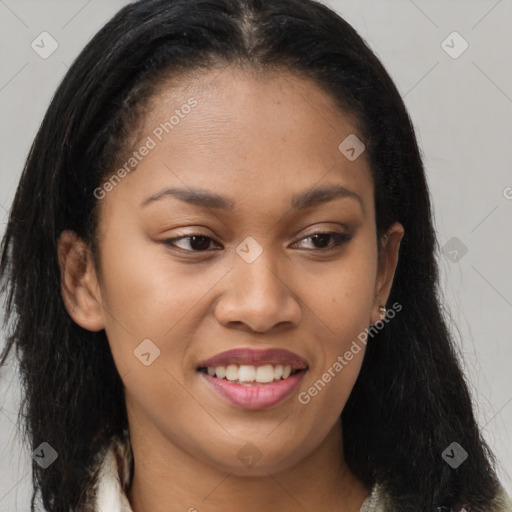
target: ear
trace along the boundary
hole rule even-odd
[[[61,233],[58,244],[58,256],[61,278],[61,291],[66,309],[74,321],[83,328],[92,331],[101,331],[104,327],[104,319],[98,282],[90,248],[85,243],[74,231],[66,230]]]
[[[370,322],[372,325],[383,318],[384,313],[380,312],[379,308],[381,305],[385,306],[389,297],[398,260],[400,243],[404,233],[404,227],[399,223],[395,221],[380,241],[381,247],[379,258],[375,291],[375,297]]]

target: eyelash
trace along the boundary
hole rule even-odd
[[[346,234],[328,231],[316,231],[299,240],[298,242],[320,235],[329,235],[335,239],[335,242],[330,244],[329,247],[317,249],[305,249],[317,252],[327,252],[335,249],[345,244],[351,240],[352,236]],[[162,241],[167,245],[174,247],[174,242],[184,239],[191,239],[194,237],[198,237],[207,239],[214,242],[214,239],[206,235],[199,233],[193,233]],[[202,253],[209,252],[209,250],[200,251],[177,248],[179,250],[191,253]]]

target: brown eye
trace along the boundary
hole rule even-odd
[[[199,234],[193,234],[166,240],[164,242],[169,245],[176,246],[178,241],[186,240],[189,245],[191,249],[180,247],[179,248],[189,252],[204,252],[209,249],[211,242],[215,242],[212,238],[205,235]]]
[[[314,245],[313,249],[324,250],[331,250],[349,241],[353,236],[336,232],[316,232],[309,235],[298,242],[297,243],[310,239]],[[322,247],[318,247],[319,244]],[[332,241],[329,243],[330,239]]]

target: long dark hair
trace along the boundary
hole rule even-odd
[[[2,246],[0,277],[6,305],[8,336],[0,364],[15,346],[25,391],[20,413],[33,448],[47,441],[60,455],[46,471],[34,462],[32,510],[38,489],[47,511],[74,511],[91,479],[89,471],[95,456],[127,428],[123,385],[112,358],[105,332],[89,332],[76,325],[67,313],[62,299],[57,252],[58,237],[64,229],[72,229],[93,248],[97,224],[95,189],[113,172],[149,99],[164,80],[192,71],[232,65],[263,71],[286,69],[310,78],[333,97],[342,111],[354,115],[365,142],[374,182],[377,232],[379,239],[395,220],[406,228],[389,303],[399,303],[404,310],[369,340],[361,371],[342,414],[345,459],[351,470],[368,486],[380,481],[393,499],[396,509],[425,511],[464,503],[476,512],[486,510],[499,489],[493,455],[481,435],[474,416],[471,399],[442,310],[436,255],[438,251],[427,184],[412,123],[395,85],[375,55],[349,24],[324,5],[311,0],[141,0],[125,7],[95,35],[70,68],[52,100],[28,156],[10,214]],[[442,452],[455,441],[469,454],[467,460],[454,470],[442,457]]]

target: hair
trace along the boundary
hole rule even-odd
[[[374,184],[377,239],[381,239],[395,220],[405,227],[389,303],[399,303],[404,310],[368,341],[360,373],[341,416],[345,460],[352,472],[367,485],[381,483],[392,498],[396,511],[426,510],[466,503],[474,512],[486,510],[499,489],[494,456],[482,436],[475,419],[469,390],[442,307],[432,209],[422,161],[412,123],[393,81],[367,44],[347,22],[323,4],[310,0],[142,0],[125,6],[94,36],[71,66],[52,100],[30,150],[11,209],[1,248],[0,282],[5,299],[7,340],[0,362],[3,366],[14,345],[24,391],[18,421],[24,421],[25,435],[34,448],[46,440],[60,455],[48,470],[32,463],[32,511],[38,490],[46,509],[53,512],[75,510],[91,480],[90,468],[95,456],[128,428],[122,381],[113,361],[105,331],[90,332],[77,325],[68,314],[63,301],[57,251],[59,237],[64,229],[74,230],[93,250],[98,224],[96,188],[115,169],[144,115],[145,108],[167,79],[180,80],[187,74],[231,66],[260,73],[283,70],[308,78],[334,99],[340,110],[355,117],[365,144]],[[470,455],[456,470],[442,459],[442,452],[456,440]]]

